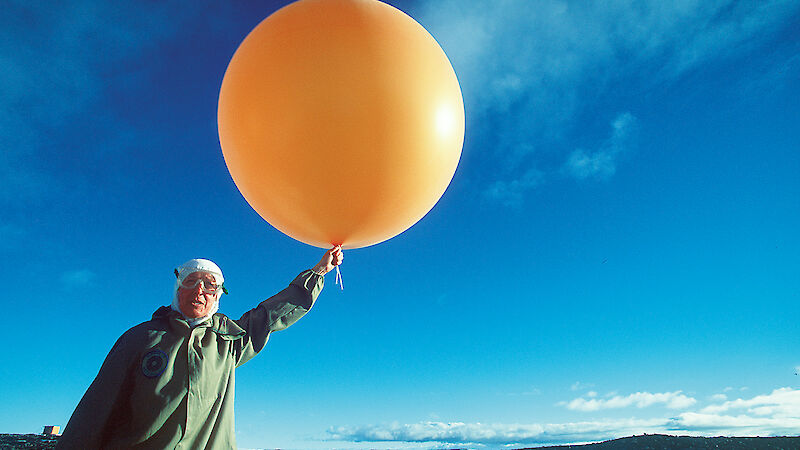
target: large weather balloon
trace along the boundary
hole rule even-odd
[[[412,18],[392,6],[373,0],[301,0],[282,8],[262,21],[242,42],[230,62],[221,85],[218,120],[221,147],[231,176],[248,203],[274,227],[297,240],[323,248],[337,243],[348,249],[373,245],[401,233],[422,218],[436,203],[452,179],[459,160],[464,139],[464,108],[458,81],[448,58],[432,36]]]

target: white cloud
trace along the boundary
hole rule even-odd
[[[565,406],[567,409],[579,411],[595,411],[607,409],[625,408],[633,406],[639,408],[643,408],[659,404],[671,409],[680,409],[687,408],[695,404],[696,400],[681,393],[681,391],[659,393],[639,392],[624,396],[615,395],[611,397],[603,399],[593,398],[597,395],[589,395],[588,399],[580,397],[568,402],[561,402],[560,405]]]
[[[715,394],[710,397],[711,400],[714,401],[723,401],[727,400],[727,396],[724,394],[720,394]]]
[[[589,421],[570,423],[544,424],[494,424],[451,422],[423,422],[411,424],[402,424],[396,423],[381,425],[357,427],[336,427],[328,430],[329,439],[360,442],[379,441],[462,443],[497,444],[540,444],[570,442],[582,442],[596,440],[611,439],[641,432],[656,432],[663,429],[664,419],[648,420],[625,419],[621,420]]]
[[[789,417],[800,418],[800,390],[796,390],[787,387],[778,389],[767,395],[761,395],[748,399],[738,399],[727,401],[721,404],[715,405],[711,405],[701,409],[700,413],[714,414],[726,412],[733,410],[745,410],[749,413],[758,416]]]
[[[698,412],[686,411],[672,417],[612,419],[601,419],[560,423],[476,423],[429,421],[410,424],[398,423],[349,427],[333,427],[328,430],[328,439],[361,442],[428,442],[484,445],[559,444],[599,441],[646,433],[701,436],[775,436],[796,435],[800,427],[800,414],[798,410],[800,390],[781,388],[769,394],[724,403],[716,409],[704,408]],[[612,396],[612,402],[620,402],[632,407],[641,407],[637,402],[644,404],[665,403],[678,399],[676,405],[694,401],[677,392],[660,394],[638,393],[627,397]],[[746,410],[746,414],[717,414],[735,409]]]
[[[754,417],[746,415],[735,416],[686,412],[671,420],[670,427],[672,433],[679,432],[690,432],[703,435],[752,436],[775,436],[796,435],[800,427],[800,417]]]

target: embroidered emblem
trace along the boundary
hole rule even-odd
[[[144,376],[151,378],[157,377],[163,373],[167,366],[168,360],[166,353],[159,349],[154,349],[145,354],[142,360],[142,372]]]

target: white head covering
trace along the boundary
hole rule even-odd
[[[199,318],[192,318],[186,317],[180,309],[178,297],[178,291],[184,279],[189,275],[196,272],[205,272],[213,275],[217,284],[221,286],[224,282],[224,278],[221,269],[212,261],[205,259],[192,259],[179,266],[176,270],[177,277],[176,281],[171,309],[181,314],[187,321],[189,325],[193,327],[210,319],[217,311],[219,307],[219,300],[223,290],[219,288],[215,295],[216,301],[207,315]]]

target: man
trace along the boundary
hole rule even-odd
[[[341,247],[334,247],[326,252],[315,268],[301,272],[289,286],[234,321],[217,312],[221,295],[225,292],[223,275],[218,266],[209,260],[193,259],[175,270],[177,281],[172,305],[159,308],[150,320],[132,328],[122,335],[110,351],[98,374],[73,413],[57,446],[62,449],[129,448],[168,449],[235,448],[234,427],[234,369],[248,361],[264,347],[271,332],[284,329],[299,319],[312,307],[324,284],[323,276],[342,262]]]

